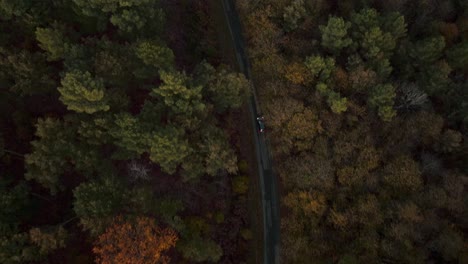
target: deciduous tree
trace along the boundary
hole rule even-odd
[[[134,220],[123,221],[122,217],[117,217],[111,226],[107,228],[105,232],[97,239],[93,252],[97,255],[96,262],[102,264],[109,264],[120,263],[125,264],[148,263],[169,263],[170,259],[166,254],[167,251],[174,247],[178,239],[177,234],[172,229],[166,228],[161,228],[155,224],[155,219],[144,217],[138,217]]]

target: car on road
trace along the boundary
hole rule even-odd
[[[256,119],[258,127],[258,132],[260,133],[264,133],[265,129],[264,121],[264,117],[260,115],[256,117]]]

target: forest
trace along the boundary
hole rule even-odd
[[[242,110],[249,93],[249,80],[223,63],[209,1],[135,0],[0,0],[0,264],[29,263],[103,263],[135,264],[153,263],[246,263],[251,246],[252,233],[249,226],[248,200],[250,167],[241,148]]]
[[[271,140],[275,169],[279,175],[281,184],[281,263],[335,263],[339,264],[380,263],[468,263],[468,58],[468,0],[235,0],[242,23],[252,70],[252,76],[266,124],[266,136]]]

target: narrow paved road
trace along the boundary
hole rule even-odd
[[[272,168],[271,156],[268,141],[264,134],[260,134],[255,130],[254,138],[256,153],[258,164],[262,197],[264,236],[264,264],[275,264],[279,263],[280,228],[279,203],[279,196],[277,179]],[[219,0],[222,1],[226,22],[229,28],[231,37],[234,44],[237,61],[241,70],[249,80],[251,77],[251,72],[246,53],[240,25],[239,18],[232,0]],[[253,128],[257,129],[256,118],[258,114],[258,104],[256,98],[255,87],[253,90],[249,105],[251,115],[250,118],[253,124]],[[268,120],[265,124],[268,125]]]

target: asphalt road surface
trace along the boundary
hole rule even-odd
[[[255,147],[258,164],[262,198],[264,237],[264,264],[279,264],[280,227],[279,204],[279,196],[277,178],[272,168],[271,155],[268,141],[266,134],[258,132],[256,121],[259,111],[256,95],[255,88],[253,88],[252,95],[249,100],[250,116],[254,130],[255,128],[254,137]],[[222,3],[226,22],[229,28],[232,39],[235,49],[237,61],[241,70],[249,80],[251,76],[250,66],[247,58],[238,15],[235,9],[235,6],[232,0],[220,0]],[[268,120],[266,120],[266,133],[268,133]]]

